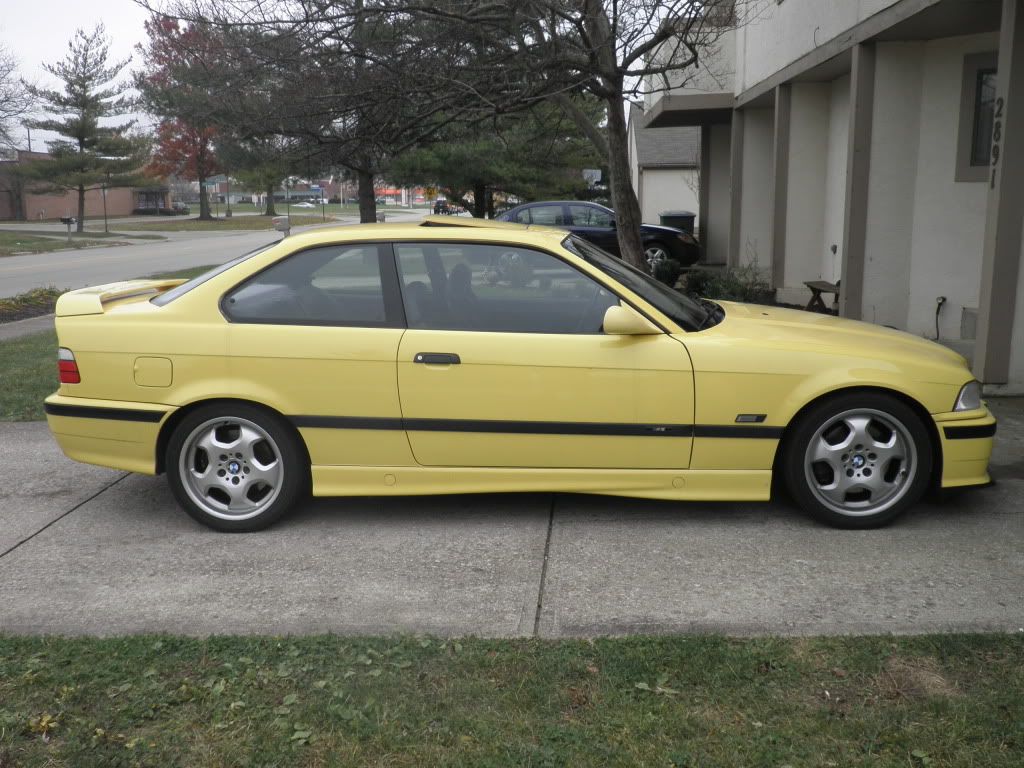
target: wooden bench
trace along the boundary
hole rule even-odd
[[[812,297],[806,307],[806,311],[820,311],[829,313],[830,309],[826,305],[822,297],[823,292],[835,295],[835,301],[838,301],[841,284],[818,280],[820,281],[807,281],[803,284],[809,288],[812,293]]]

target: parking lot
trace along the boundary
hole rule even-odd
[[[82,634],[169,632],[189,634],[384,633],[551,637],[692,632],[807,634],[1021,630],[1024,619],[1024,401],[1007,399],[991,404],[1001,422],[992,467],[996,485],[922,505],[887,529],[863,532],[834,531],[810,521],[784,500],[768,504],[682,504],[557,494],[312,500],[272,529],[258,534],[224,535],[201,528],[176,507],[162,477],[131,476],[65,460],[43,423],[0,424],[0,586],[0,632]]]

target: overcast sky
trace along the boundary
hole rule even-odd
[[[132,55],[133,61],[126,70],[139,66],[134,46],[145,39],[143,24],[147,16],[146,12],[130,0],[0,0],[0,40],[19,61],[21,74],[25,79],[43,86],[56,87],[58,82],[42,68],[43,62],[52,63],[66,56],[68,43],[79,27],[91,31],[97,22],[104,22],[111,45],[111,60],[119,60]],[[39,151],[45,148],[41,141],[45,136],[33,132],[33,149]]]

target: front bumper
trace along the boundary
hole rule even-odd
[[[933,415],[940,440],[943,470],[940,484],[942,488],[951,488],[989,484],[988,466],[996,430],[996,420],[986,407],[966,414],[954,413]]]
[[[161,405],[70,397],[54,394],[45,399],[45,408],[48,425],[62,451],[71,459],[85,463],[145,474],[156,474],[156,447],[161,425],[175,408]]]

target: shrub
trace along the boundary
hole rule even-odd
[[[680,263],[673,259],[662,259],[654,264],[653,275],[656,279],[670,287],[674,287],[680,276],[682,271],[682,267]]]
[[[716,270],[701,268],[692,270],[687,274],[685,282],[685,292],[691,295],[711,299],[729,300],[750,303],[770,303],[774,301],[774,290],[755,262],[747,265]]]

